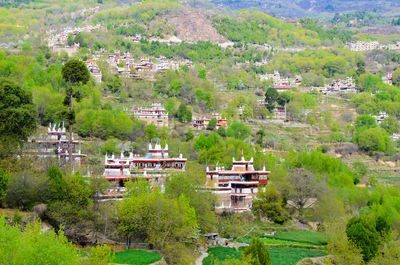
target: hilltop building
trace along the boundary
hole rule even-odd
[[[216,128],[218,128],[222,126],[225,128],[227,127],[227,119],[223,118],[222,119],[222,115],[218,113],[213,113],[212,116],[212,118],[205,117],[199,118],[194,118],[192,122],[192,126],[197,129],[206,129],[211,119],[214,118],[217,120]]]
[[[109,198],[122,197],[125,190],[124,185],[124,181],[128,180],[143,179],[150,181],[152,185],[163,186],[165,182],[165,178],[173,172],[181,172],[185,170],[187,159],[182,157],[182,154],[179,154],[179,157],[169,157],[168,144],[163,149],[160,144],[157,144],[153,147],[150,143],[148,147],[148,152],[144,157],[130,153],[126,157],[122,152],[119,158],[115,158],[114,154],[110,156],[105,155],[104,165],[105,169],[103,174],[104,178],[112,183],[112,188],[108,189],[105,193],[100,196],[103,198]]]
[[[140,108],[134,109],[134,107],[131,111],[135,116],[137,118],[140,120],[146,121],[148,123],[153,123],[158,126],[168,126],[168,114],[165,109],[166,108],[162,107],[161,103],[153,103],[151,107],[152,108]]]
[[[47,136],[43,139],[30,139],[25,148],[25,154],[30,155],[35,155],[42,158],[53,158],[62,159],[68,162],[69,158],[69,138],[67,138],[66,130],[64,124],[54,125],[50,123],[48,129]],[[74,139],[74,135],[72,133],[72,158],[75,165],[82,165],[87,154],[82,154],[80,148],[77,147],[81,144],[78,140]]]
[[[205,186],[207,190],[216,194],[218,199],[216,210],[219,211],[234,211],[239,212],[251,210],[253,200],[258,192],[261,185],[267,185],[268,181],[268,175],[271,171],[266,171],[264,165],[263,169],[258,171],[254,169],[253,158],[247,161],[242,155],[241,160],[237,161],[233,157],[233,165],[231,170],[225,170],[225,168],[216,166],[215,170],[206,169],[207,178]]]

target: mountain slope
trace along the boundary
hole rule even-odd
[[[390,12],[400,9],[400,1],[396,0],[382,0],[380,1],[370,0],[297,0],[208,0],[220,7],[227,7],[233,9],[246,9],[250,10],[256,8],[273,16],[291,18],[296,17],[317,16],[324,12],[333,13],[360,10],[381,12]]]

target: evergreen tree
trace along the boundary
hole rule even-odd
[[[267,248],[261,240],[257,238],[253,238],[249,246],[245,250],[242,255],[242,258],[246,260],[250,259],[250,264],[255,265],[270,265],[271,263],[270,255]]]
[[[378,252],[379,246],[381,242],[380,241],[379,235],[375,227],[367,217],[363,216],[361,217],[354,217],[347,222],[346,231],[347,237],[356,245],[360,248],[363,256],[364,261],[367,262],[371,260]]]

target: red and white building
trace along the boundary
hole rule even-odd
[[[261,187],[259,186],[267,185],[268,181],[268,175],[271,171],[266,171],[264,166],[262,170],[254,170],[253,159],[252,157],[248,162],[243,156],[238,162],[233,157],[233,165],[231,170],[227,170],[223,167],[216,167],[215,170],[211,170],[207,167],[206,172],[207,176],[206,185],[205,184],[206,189],[216,194],[218,199],[216,211],[234,211],[238,212],[251,210],[253,200]]]
[[[160,144],[156,144],[153,148],[152,144],[149,144],[147,155],[143,156],[135,155],[129,152],[129,156],[125,156],[122,152],[120,156],[118,159],[113,155],[108,157],[106,153],[104,164],[105,168],[103,175],[106,180],[110,181],[113,186],[104,193],[101,197],[106,198],[108,197],[113,198],[117,197],[121,198],[125,190],[124,186],[124,182],[128,180],[144,179],[150,181],[154,185],[163,187],[165,182],[165,178],[174,172],[181,172],[185,171],[187,159],[183,158],[181,153],[177,158],[170,158],[167,144],[163,149]]]
[[[197,129],[206,129],[211,119],[214,118],[217,120],[216,128],[218,128],[222,126],[225,128],[227,127],[227,119],[223,118],[222,119],[222,115],[218,113],[213,113],[212,116],[212,118],[205,117],[201,118],[194,118],[192,122],[192,126]]]

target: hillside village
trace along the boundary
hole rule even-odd
[[[299,264],[352,264],[367,265],[399,263],[400,199],[400,42],[398,35],[389,33],[369,34],[365,31],[392,32],[400,29],[394,13],[378,13],[383,19],[375,27],[366,20],[377,17],[376,11],[357,11],[322,14],[320,19],[279,17],[255,9],[229,10],[219,3],[162,0],[134,2],[98,1],[62,3],[57,1],[31,2],[0,5],[5,18],[0,18],[0,233],[0,264],[107,264]],[[27,248],[17,248],[23,241]]]

